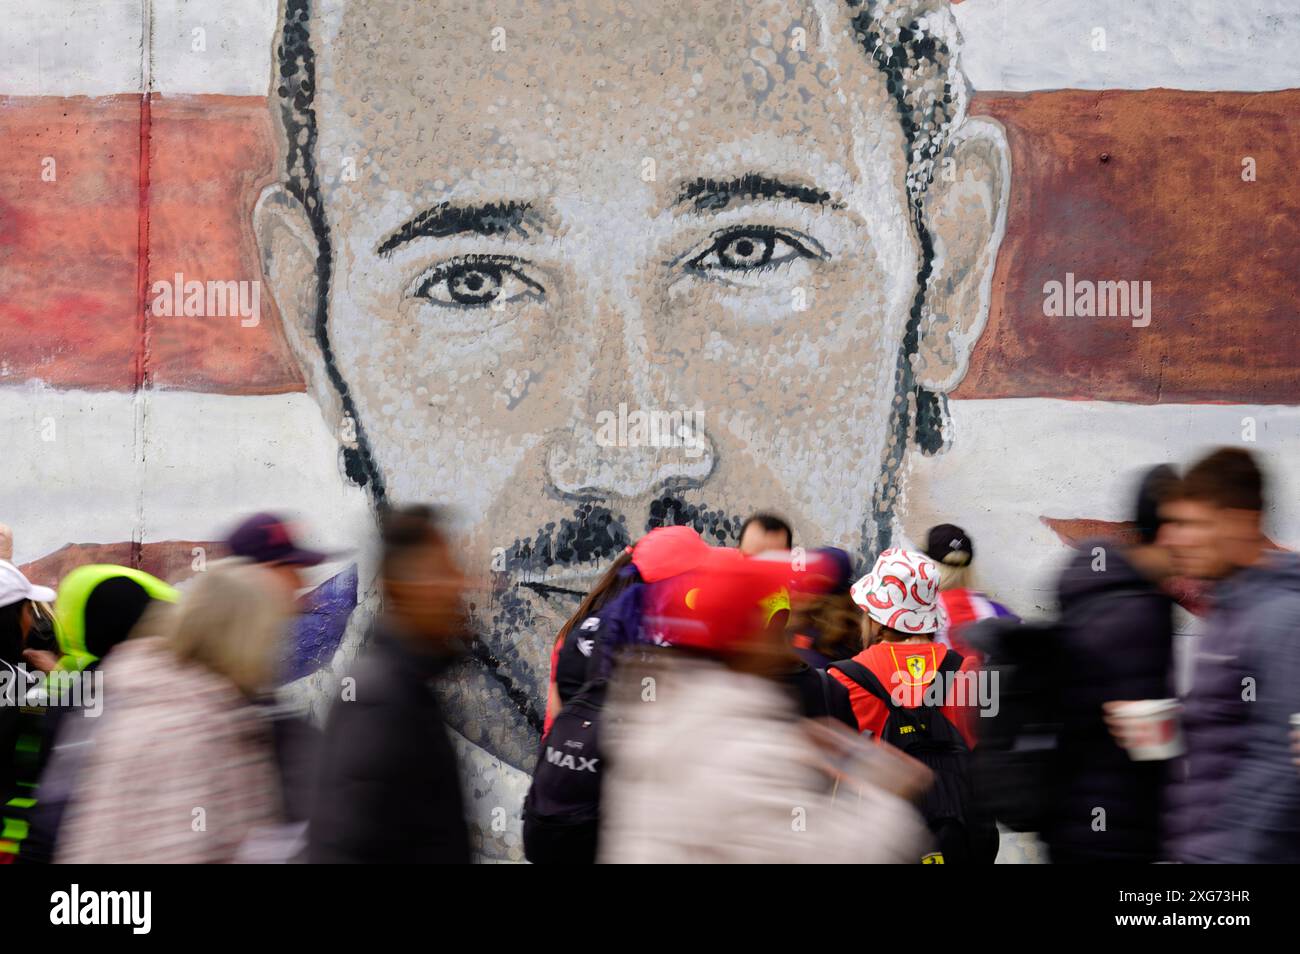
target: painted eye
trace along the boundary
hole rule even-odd
[[[464,308],[474,308],[498,306],[527,297],[538,297],[545,291],[541,286],[524,275],[513,259],[459,259],[439,266],[419,280],[414,295],[436,304]]]
[[[702,254],[689,262],[689,267],[696,270],[741,273],[771,268],[799,258],[819,257],[817,253],[789,235],[770,228],[749,227],[725,232],[715,238],[712,245]]]

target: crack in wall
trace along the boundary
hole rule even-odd
[[[141,568],[145,523],[145,499],[148,435],[148,391],[151,385],[149,362],[152,341],[148,297],[150,266],[150,207],[152,124],[151,108],[153,51],[152,0],[141,0],[141,44],[137,232],[137,344],[134,364],[133,403],[134,416],[133,452],[137,467],[138,485],[135,520],[132,530],[130,564],[135,568]]]

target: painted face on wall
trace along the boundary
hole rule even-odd
[[[463,731],[512,764],[527,765],[536,736],[527,728],[544,706],[548,654],[555,632],[614,554],[656,524],[693,523],[711,543],[734,543],[744,516],[758,508],[784,514],[802,543],[870,550],[896,501],[902,460],[918,386],[942,391],[958,381],[978,326],[1002,215],[1006,149],[995,127],[967,122],[942,188],[927,192],[929,236],[920,235],[910,207],[908,144],[898,102],[853,29],[855,9],[841,3],[521,3],[489,9],[478,3],[325,4],[313,14],[315,146],[302,161],[313,162],[324,214],[320,224],[285,190],[270,190],[258,208],[259,239],[288,334],[332,426],[354,414],[373,468],[372,486],[394,501],[449,501],[465,519],[466,563],[492,581],[474,600],[486,668],[458,689]],[[321,323],[316,308],[323,223],[333,264]],[[919,325],[913,314],[926,267],[934,288]]]

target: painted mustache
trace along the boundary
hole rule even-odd
[[[493,755],[524,768],[542,724],[541,711],[547,684],[546,659],[530,659],[520,635],[537,627],[536,607],[539,600],[549,603],[566,616],[586,594],[591,579],[640,535],[659,526],[690,525],[711,545],[731,545],[737,541],[743,520],[719,508],[689,503],[674,493],[664,493],[651,502],[642,532],[634,533],[628,528],[627,517],[599,501],[586,501],[574,507],[572,514],[539,529],[528,538],[519,538],[506,550],[504,570],[511,582],[495,594],[491,606],[478,616],[476,635],[469,652],[491,684],[509,700],[513,720],[527,736],[514,741],[488,740],[484,744]],[[573,587],[545,582],[569,569],[591,572],[573,575]],[[448,708],[453,724],[471,716],[454,701]]]
[[[626,516],[597,501],[586,501],[575,507],[572,515],[540,529],[532,537],[517,539],[507,550],[504,569],[523,586],[544,594],[549,591],[585,595],[584,591],[528,580],[528,576],[542,576],[562,569],[598,567],[612,560],[644,533],[661,526],[680,525],[693,527],[710,545],[727,546],[738,542],[743,519],[708,505],[691,503],[674,493],[664,493],[651,502],[644,526],[635,534],[628,529]]]

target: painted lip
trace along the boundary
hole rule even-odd
[[[604,573],[604,568],[591,569],[587,568],[565,568],[560,570],[540,573],[522,573],[514,579],[512,585],[517,588],[529,589],[541,596],[556,601],[566,599],[583,599]]]

